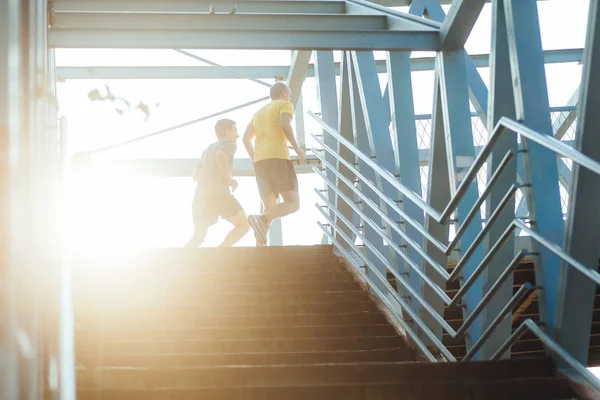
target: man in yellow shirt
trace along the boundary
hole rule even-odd
[[[295,212],[299,209],[298,182],[294,167],[289,155],[287,144],[289,142],[299,156],[299,161],[303,162],[305,158],[305,151],[297,144],[291,124],[294,108],[290,101],[291,91],[287,85],[281,82],[277,82],[270,89],[271,102],[260,109],[254,116],[246,130],[243,139],[244,146],[253,162],[259,193],[264,206],[264,211],[262,215],[250,215],[247,220],[254,232],[258,247],[266,244],[268,230],[272,221]],[[277,203],[280,193],[283,199],[283,203]],[[256,138],[254,146],[251,141]]]

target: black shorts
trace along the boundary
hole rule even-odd
[[[219,217],[226,219],[234,216],[244,209],[232,195],[224,195],[222,196],[198,196],[194,198],[192,205],[192,212],[194,221],[194,225],[212,225],[217,222]]]
[[[298,182],[293,163],[291,160],[281,159],[266,159],[254,163],[254,169],[260,197],[263,198],[270,194],[278,195],[283,192],[294,191],[298,192]]]

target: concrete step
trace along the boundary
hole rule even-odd
[[[372,301],[366,292],[358,288],[354,290],[331,291],[321,292],[280,292],[276,293],[250,292],[246,291],[237,293],[205,293],[193,292],[181,293],[175,290],[166,292],[155,292],[151,290],[136,290],[111,292],[109,296],[102,296],[91,292],[86,296],[82,293],[78,293],[75,299],[76,305],[87,306],[93,304],[108,304],[117,305],[141,303],[160,306],[165,305],[184,306],[190,304],[211,304],[216,305],[224,303],[241,305],[246,304],[259,304],[263,305],[276,304],[315,303],[358,302]]]
[[[165,313],[183,318],[196,315],[248,315],[259,314],[263,315],[292,314],[336,314],[354,312],[379,312],[377,306],[372,302],[364,301],[360,302],[351,301],[347,302],[311,303],[265,304],[256,304],[248,303],[244,304],[225,302],[214,304],[208,302],[178,305],[168,304],[163,305],[140,302],[136,304],[106,302],[87,304],[79,302],[75,311],[75,318],[92,314],[101,316],[102,313],[111,313],[112,315],[126,313],[135,315],[140,313],[160,315]]]
[[[280,272],[276,270],[261,272],[223,272],[219,271],[211,272],[197,271],[187,268],[183,270],[176,268],[169,270],[151,270],[109,268],[100,274],[92,273],[76,280],[80,291],[89,290],[87,286],[92,286],[92,290],[98,289],[102,290],[106,287],[130,285],[159,285],[164,284],[173,285],[186,284],[191,281],[209,285],[225,283],[232,284],[242,284],[246,283],[261,284],[294,283],[303,284],[312,283],[345,282],[355,281],[349,271],[334,271],[330,270],[320,271],[306,271],[298,270],[291,272]]]
[[[415,359],[415,354],[413,350],[407,349],[403,346],[399,348],[390,348],[374,350],[365,350],[318,352],[258,353],[241,353],[237,354],[217,353],[162,355],[137,355],[133,356],[100,354],[90,355],[80,354],[77,358],[78,364],[82,365],[87,369],[92,369],[96,367],[135,367],[158,368],[177,368],[207,366],[251,365],[284,365],[297,364],[301,365],[320,364],[343,363],[376,362],[410,361]]]
[[[125,341],[113,341],[108,343],[101,341],[88,341],[78,340],[76,347],[78,354],[93,354],[100,353],[104,355],[149,355],[209,353],[253,353],[258,352],[271,353],[280,352],[284,353],[291,352],[320,352],[389,349],[403,347],[405,342],[397,335],[392,336],[374,337],[358,337],[290,339],[242,340],[176,340],[148,341],[141,338]]]
[[[201,338],[207,340],[214,339],[231,340],[288,339],[327,338],[387,336],[392,336],[397,333],[390,324],[375,324],[373,325],[305,326],[295,327],[263,327],[239,329],[235,328],[214,328],[206,327],[187,329],[177,329],[166,326],[156,327],[151,330],[134,328],[127,330],[117,326],[112,329],[94,330],[81,328],[76,331],[78,341],[84,342],[89,341],[102,340],[106,343],[136,338],[142,338],[146,340],[191,340]]]
[[[148,268],[170,266],[178,267],[187,266],[194,266],[204,268],[222,267],[227,268],[238,268],[242,270],[247,265],[278,265],[313,263],[327,263],[340,260],[332,254],[332,247],[328,245],[322,246],[271,246],[263,248],[251,247],[236,247],[224,249],[220,248],[207,248],[191,249],[177,248],[141,249],[137,251],[131,251],[125,254],[107,254],[90,257],[83,255],[74,256],[74,262],[76,266],[76,271],[85,268],[91,271],[101,266],[137,266],[141,268]]]
[[[333,399],[356,400],[396,400],[400,399],[413,400],[504,400],[520,399],[537,400],[547,400],[570,399],[574,397],[566,380],[554,378],[523,378],[510,380],[494,380],[487,382],[464,381],[387,383],[381,384],[361,384],[319,385],[283,387],[238,387],[216,388],[173,388],[153,390],[144,389],[114,390],[78,390],[78,400],[163,400],[167,399],[188,400],[283,400],[329,400]]]
[[[217,294],[250,293],[315,293],[361,290],[360,286],[356,281],[352,280],[321,282],[296,282],[292,281],[272,283],[256,282],[249,282],[205,281],[200,279],[176,280],[156,280],[150,284],[136,279],[122,280],[112,278],[110,282],[103,284],[99,282],[93,285],[93,280],[86,285],[82,283],[80,290],[87,288],[84,292],[75,293],[76,302],[79,297],[85,298],[91,296],[111,296],[123,293],[150,294],[188,293]]]
[[[545,360],[523,360],[516,362],[508,361],[456,363],[417,363],[413,362],[389,363],[326,364],[304,365],[240,366],[172,368],[99,368],[92,370],[81,370],[77,372],[78,387],[93,389],[143,389],[221,387],[248,387],[343,384],[372,383],[406,383],[427,382],[431,384],[440,381],[483,381],[492,379],[517,379],[526,376],[530,379],[537,377],[546,377],[552,375],[552,364]]]
[[[168,326],[175,329],[195,329],[207,327],[220,328],[236,328],[243,329],[261,327],[282,327],[331,326],[384,324],[389,322],[382,313],[366,312],[353,312],[341,314],[306,314],[254,315],[225,315],[191,316],[185,319],[165,313],[164,315],[149,314],[133,315],[122,314],[116,315],[107,314],[101,318],[94,316],[88,319],[80,318],[76,321],[82,328],[102,330],[106,328],[113,329],[117,327],[125,329],[139,328],[150,329],[161,326]]]

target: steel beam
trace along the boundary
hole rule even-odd
[[[368,111],[363,106],[364,92],[361,96],[361,87],[364,82],[359,81],[359,72],[353,59],[352,54],[347,53],[348,63],[351,74],[350,82],[351,94],[350,101],[352,110],[353,128],[353,141],[360,151],[372,157],[377,156],[374,152],[373,143],[369,136],[369,129],[367,125],[369,121]],[[373,229],[370,225],[363,222],[363,232],[366,239],[374,245],[377,251],[386,256],[393,266],[396,259],[392,257],[391,251],[385,248],[380,234],[380,230]],[[381,178],[362,160],[358,158],[358,169],[365,178],[381,187]],[[381,218],[375,210],[361,202],[359,204],[360,208],[368,218],[383,228],[385,226]],[[385,275],[386,267],[365,245],[364,251],[369,260],[372,261],[376,268]],[[359,183],[359,189],[366,196],[376,204],[383,204],[376,193],[367,186]],[[367,270],[367,274],[373,278],[380,290],[385,290],[385,284],[378,279],[373,272]],[[378,83],[376,89],[379,90]]]
[[[288,13],[299,14],[311,14],[315,13],[324,14],[343,14],[345,10],[345,1],[322,1],[318,0],[310,1],[255,1],[237,0],[233,1],[227,0],[137,0],[104,0],[100,1],[90,0],[53,0],[54,13],[93,12],[120,12],[124,13],[131,12],[176,13],[210,13],[212,9],[215,14],[228,14],[235,10],[237,14],[253,13],[272,14],[284,14]]]
[[[287,84],[290,88],[292,92],[292,96],[290,100],[295,108],[301,94],[302,86],[306,77],[306,73],[312,53],[311,51],[294,51],[292,55],[292,61],[287,74]]]
[[[323,29],[291,31],[292,30],[248,31],[242,29],[223,31],[216,34],[211,30],[188,30],[178,31],[159,28],[155,29],[121,30],[97,28],[91,29],[67,28],[52,28],[49,33],[49,43],[52,48],[142,48],[146,49],[157,48],[214,49],[316,50],[417,50],[430,51],[439,49],[439,34],[433,31],[420,32],[410,31],[335,31]]]
[[[469,97],[466,68],[466,57],[463,49],[450,51],[443,51],[437,54],[437,72],[440,77],[441,95],[447,152],[447,159],[449,166],[450,188],[453,196],[475,159],[475,151],[473,142],[472,125],[469,103]],[[479,197],[477,180],[469,185],[462,201],[458,205],[455,215],[458,225],[462,224]],[[460,253],[463,254],[481,231],[482,223],[480,214],[478,212],[465,230],[459,245]],[[483,296],[483,283],[480,276],[466,294],[465,307],[463,311],[465,319],[481,301]],[[483,258],[483,246],[479,245],[465,265],[463,272],[464,279],[468,279]],[[481,337],[482,332],[481,317],[477,317],[468,330],[467,349]],[[480,351],[473,357],[477,360],[480,356]]]
[[[485,4],[485,0],[454,0],[447,16],[444,20],[440,29],[441,40],[443,49],[455,49],[464,47],[465,44]]]
[[[313,30],[326,31],[357,31],[386,30],[386,17],[378,15],[322,14],[279,14],[275,16],[268,14],[240,14],[234,15],[214,14],[130,13],[74,13],[56,13],[50,29],[93,29],[116,30],[139,30],[144,31],[157,29],[167,31],[196,30],[217,36],[222,32],[233,30],[243,32],[260,30],[265,33],[286,31],[291,35],[298,31],[304,32]]]
[[[65,66],[57,68],[57,80],[76,79],[238,79],[241,75],[259,79],[270,79],[281,76],[287,76],[289,66],[226,66],[231,72],[210,66],[170,66],[166,67],[154,66],[122,67],[116,66]],[[584,49],[567,49],[565,50],[550,50],[544,52],[546,64],[555,63],[581,62]],[[425,57],[423,58],[410,58],[410,66],[412,71],[426,71],[433,70],[435,66],[435,57]],[[476,68],[484,68],[489,66],[489,54],[470,55],[471,60]],[[386,60],[376,60],[378,73],[386,73]],[[309,64],[305,77],[315,77],[315,69],[314,64]],[[341,75],[340,63],[336,62],[334,66],[336,75]]]
[[[389,92],[389,100],[388,105],[391,111],[392,131],[394,145],[395,167],[400,181],[417,194],[421,194],[421,181],[419,153],[415,119],[411,72],[410,65],[410,52],[388,52],[388,81],[387,88]],[[403,198],[401,206],[406,213],[419,224],[424,225],[424,214],[422,209],[407,198]],[[408,224],[404,224],[404,230],[415,243],[421,243],[423,238],[417,229]],[[418,291],[421,287],[421,280],[418,274],[413,270],[405,267],[403,272],[408,272],[411,284]],[[414,248],[408,247],[407,254],[415,264],[421,266],[422,258]],[[415,312],[419,312],[419,304],[413,304]]]
[[[334,57],[332,51],[317,51],[315,54],[315,66],[317,90],[317,96],[323,121],[330,126],[335,126],[338,122],[338,110],[337,93],[334,64]],[[337,144],[337,140],[330,135],[326,134],[325,130],[322,130],[325,144],[331,148],[335,148]],[[336,195],[334,190],[328,187],[328,199],[332,204],[336,204]],[[328,152],[325,157],[328,162],[335,166],[336,161],[335,157]],[[336,179],[333,171],[327,170],[326,173],[327,178],[333,183]],[[335,217],[332,211],[329,216]]]
[[[353,65],[355,69],[359,88],[360,98],[365,119],[367,137],[371,150],[371,154],[376,160],[379,166],[393,174],[397,175],[394,151],[388,123],[386,119],[384,103],[377,74],[373,52],[352,52]],[[398,191],[388,182],[378,175],[374,181],[387,197],[400,203],[401,197]],[[391,249],[390,259],[392,267],[397,267],[400,273],[408,272],[405,262],[397,261],[396,253]],[[381,209],[394,221],[400,222],[400,217],[396,212],[389,210],[383,201],[375,201],[381,204]],[[402,243],[403,241],[400,235],[384,224],[385,233],[396,243]],[[385,277],[386,271],[381,271]]]
[[[537,5],[535,1],[511,0],[504,0],[512,77],[517,119],[530,128],[542,134],[553,135],[552,125],[549,110],[549,103]],[[531,190],[526,191],[531,219],[540,235],[551,242],[558,245],[562,242],[564,229],[562,216],[556,156],[553,152],[537,144],[523,140],[522,146],[527,152],[526,156],[524,181],[531,184]],[[538,291],[540,308],[540,319],[546,324],[546,328],[552,336],[555,332],[555,319],[557,296],[559,284],[560,259],[546,248],[540,247],[540,256],[535,260],[536,276],[536,284],[544,287],[542,291]]]
[[[600,198],[600,176],[582,166],[574,164],[572,175],[564,241],[565,250],[578,261],[594,270],[598,268],[600,228],[600,208],[597,203]],[[561,267],[558,301],[556,313],[556,336],[560,345],[573,357],[583,365],[587,365],[590,337],[594,308],[594,299],[597,285],[577,271],[563,263]],[[590,3],[583,73],[578,110],[577,129],[574,148],[590,158],[600,162],[600,114],[600,79],[597,74],[600,69],[600,4],[598,0],[592,0]]]
[[[490,99],[487,128],[489,132],[493,132],[494,128],[501,117],[516,119],[514,98],[512,90],[512,80],[503,0],[493,0],[492,23],[492,35],[490,67]],[[483,293],[487,293],[504,271],[514,257],[514,239],[506,241],[504,245],[496,254],[483,275]],[[486,205],[486,219],[494,212],[516,180],[517,172],[517,162],[513,159],[496,183],[490,193]],[[513,295],[513,277],[510,276],[484,310],[482,316],[484,330],[491,325],[506,305]],[[486,253],[494,246],[512,222],[515,216],[515,201],[513,196],[509,203],[491,228],[484,244]],[[517,152],[517,136],[505,134],[497,142],[493,150],[487,165],[487,175],[488,181],[496,171],[507,152],[512,151],[516,156]],[[511,335],[512,322],[510,318],[506,318],[496,329],[481,349],[482,359],[490,359]],[[510,357],[510,352],[506,352],[506,357]]]
[[[352,79],[352,72],[347,53],[343,52],[341,62],[340,89],[339,100],[338,132],[346,139],[351,142],[354,142],[351,96],[351,90],[350,79]],[[351,206],[340,197],[336,196],[336,201],[335,206],[346,219],[353,222],[356,226],[360,225],[360,219],[354,212]],[[354,165],[357,161],[353,152],[338,142],[334,148],[343,159]],[[357,177],[345,166],[336,160],[336,166],[342,175],[353,183]],[[336,185],[348,198],[353,199],[357,197],[351,189],[338,178],[336,178]],[[336,216],[335,222],[349,238],[355,241],[355,235],[340,218]],[[349,248],[351,248],[336,231],[335,238]]]
[[[427,196],[427,203],[437,210],[444,209],[451,200],[451,192],[449,180],[450,173],[447,158],[448,154],[444,124],[441,89],[439,75],[436,74],[434,86],[433,113],[432,119],[431,146],[429,150],[429,159],[430,163]],[[424,229],[441,243],[448,243],[449,237],[449,224],[439,224],[435,218],[428,215],[425,219]],[[421,289],[425,300],[427,300],[439,315],[443,317],[445,305],[431,287],[423,285]],[[423,248],[432,259],[440,265],[448,265],[448,256],[428,240],[423,240]],[[419,316],[436,336],[440,340],[442,339],[443,329],[428,312],[421,308]],[[422,265],[425,273],[441,288],[446,288],[446,282],[427,261],[423,261]]]

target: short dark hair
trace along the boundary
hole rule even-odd
[[[274,100],[280,98],[282,94],[285,90],[289,90],[289,88],[285,83],[281,82],[277,82],[271,86],[270,91],[270,96],[272,100]]]
[[[225,134],[226,131],[236,125],[235,121],[228,119],[221,119],[219,120],[218,120],[215,126],[215,131],[217,138],[221,139]]]

